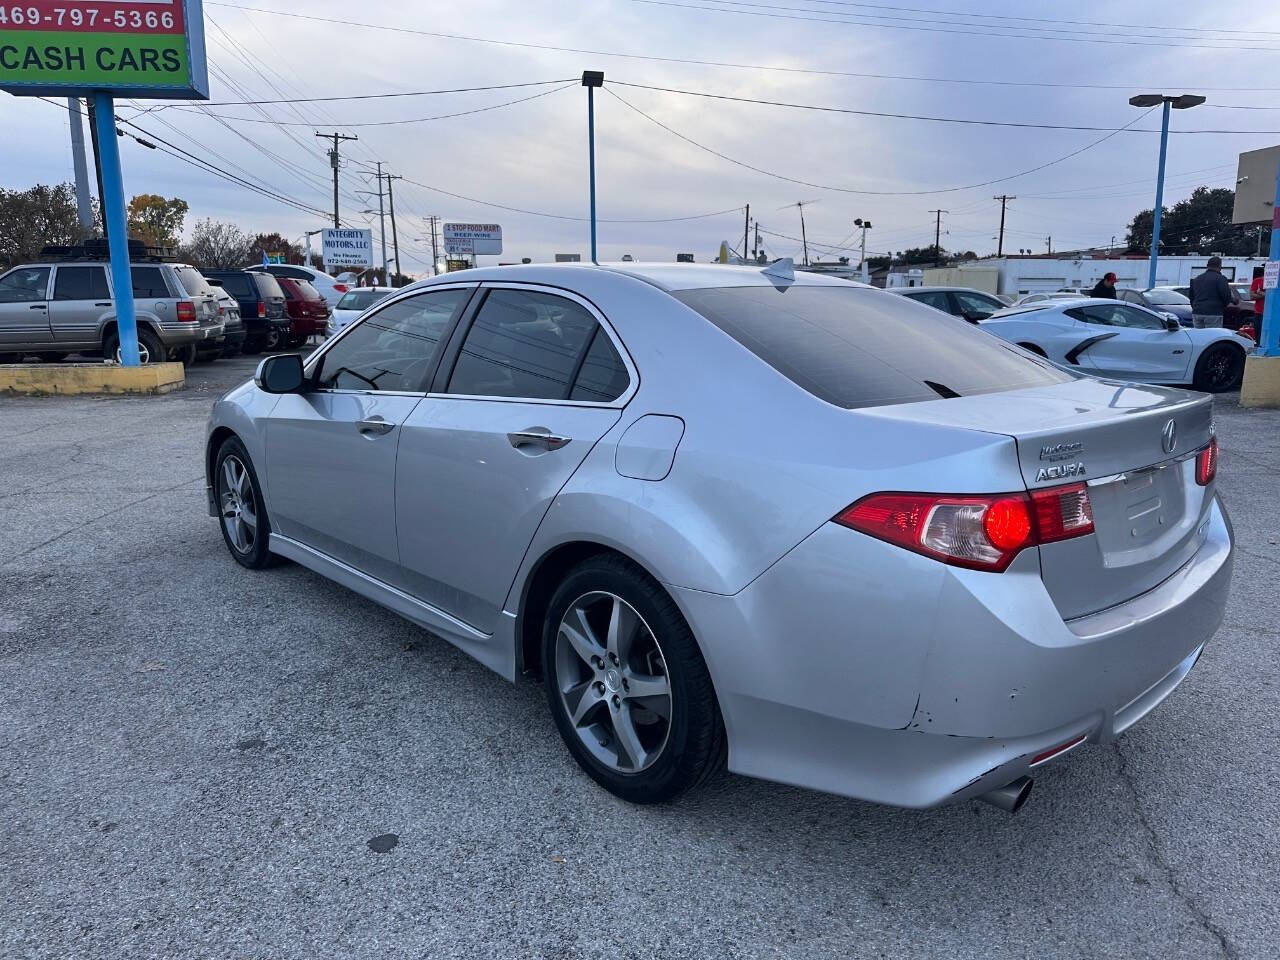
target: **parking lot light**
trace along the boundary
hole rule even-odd
[[[1187,109],[1206,103],[1206,97],[1200,95],[1184,94],[1175,96],[1162,94],[1142,94],[1131,97],[1128,102],[1132,106],[1143,108],[1150,108],[1163,104],[1156,198],[1153,213],[1153,232],[1150,257],[1147,289],[1153,288],[1156,284],[1159,239],[1162,214],[1163,192],[1165,175],[1170,109]]]

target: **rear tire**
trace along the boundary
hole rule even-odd
[[[249,569],[258,570],[271,566],[279,559],[268,550],[270,526],[259,482],[246,449],[237,437],[229,437],[219,449],[215,461],[213,476],[216,503],[219,510],[219,524],[225,544],[237,563]]]
[[[1195,388],[1202,391],[1214,393],[1229,391],[1240,388],[1245,364],[1245,351],[1231,343],[1215,343],[1207,348],[1201,355],[1196,365],[1193,382]]]
[[[254,356],[260,354],[266,346],[266,340],[265,336],[251,335],[245,341],[241,349],[241,353],[246,356]]]
[[[23,355],[18,353],[0,353],[0,364],[16,364],[21,363],[23,359]]]
[[[571,570],[553,596],[543,626],[543,663],[548,704],[564,742],[580,767],[601,786],[622,799],[641,804],[666,802],[701,784],[724,765],[728,743],[710,676],[691,630],[669,595],[635,563],[614,554],[590,558]]]
[[[167,359],[168,352],[157,335],[147,328],[141,326],[138,330],[138,337],[140,360],[142,364],[161,362]],[[118,332],[113,330],[104,341],[103,356],[113,359],[117,363],[121,363],[120,350],[120,342]]]
[[[271,352],[276,352],[284,349],[285,343],[288,335],[283,331],[274,327],[267,332],[264,346],[266,351]]]

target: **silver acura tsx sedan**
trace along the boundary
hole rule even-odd
[[[885,803],[919,808],[979,796],[1012,811],[1025,800],[1035,771],[1082,744],[1105,744],[1155,708],[1190,671],[1222,619],[1232,567],[1232,528],[1214,489],[1218,453],[1208,395],[1078,375],[921,304],[842,280],[772,268],[630,264],[493,267],[425,280],[397,292],[307,357],[275,356],[214,405],[207,440],[208,503],[235,561],[254,570],[288,557],[447,639],[508,679],[541,677],[555,723],[576,762],[603,787],[633,802],[663,802],[720,769]]]

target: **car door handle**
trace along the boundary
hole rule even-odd
[[[47,309],[46,305],[42,304],[29,305],[29,309],[34,310],[43,310]]]
[[[110,307],[114,304],[109,301],[105,302],[95,302],[93,306],[100,307]]]
[[[508,433],[508,438],[511,445],[517,449],[527,445],[539,445],[544,447],[548,450],[556,450],[562,448],[570,442],[571,438],[564,437],[552,434],[550,430],[544,427],[531,427],[521,431]]]
[[[391,432],[394,428],[395,424],[386,420],[381,417],[376,416],[369,419],[361,421],[357,424],[359,432],[362,434],[384,435]]]

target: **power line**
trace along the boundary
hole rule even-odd
[[[730,163],[769,177],[800,185],[850,194],[873,196],[922,196],[957,192],[989,186],[1026,176],[1063,162],[1087,151],[1110,139],[1127,128],[1122,127],[1112,131],[1092,142],[1065,155],[1020,172],[968,185],[912,191],[883,191],[858,189],[819,183],[791,177],[768,170],[730,156],[698,142],[651,116],[622,97],[607,85],[602,89],[641,116],[685,142]],[[1135,118],[1131,123],[1139,122],[1155,109],[1154,107]]]
[[[611,80],[611,85],[717,100],[828,113],[966,125],[1093,132],[1112,132],[1161,133],[1159,129],[1135,128],[1129,123],[1121,127],[1105,127],[1090,125],[1052,124],[1015,121],[992,120],[895,113],[770,100]],[[1240,130],[1178,129],[1169,132],[1181,134],[1214,134],[1269,135],[1280,134],[1280,130]]]
[[[488,91],[560,84],[568,82],[577,83],[579,78],[564,78],[553,80],[489,85],[473,87],[354,95],[344,95],[257,100],[223,101],[208,101],[201,105],[208,107],[235,106],[261,106],[287,104],[336,102],[341,101],[386,99]],[[167,103],[166,107],[176,106]]]
[[[480,37],[359,21],[229,3],[218,0],[206,0],[205,5],[302,20],[480,44],[615,58],[651,62],[794,74],[914,82],[1021,87],[1131,91],[1143,83],[1110,84],[934,77],[818,69],[651,55]],[[1203,92],[1275,92],[1279,87],[1213,87],[1196,84],[1162,83],[1151,85],[1165,88],[1192,87]]]
[[[747,10],[730,9],[664,0],[631,0],[637,3],[706,12],[787,20],[825,23],[874,28],[1025,40],[1044,40],[1076,43],[1171,47],[1190,49],[1273,52],[1278,51],[1280,47],[1198,44],[1170,42],[1176,38],[1153,38],[1152,42],[1111,38],[1067,36],[1048,36],[1025,33],[993,33],[994,27],[985,26],[981,29],[952,29],[946,26],[907,25],[896,23],[881,23],[853,20]],[[914,24],[924,24],[928,21],[913,21]],[[783,7],[778,9],[804,9]],[[847,14],[849,17],[862,15]]]

